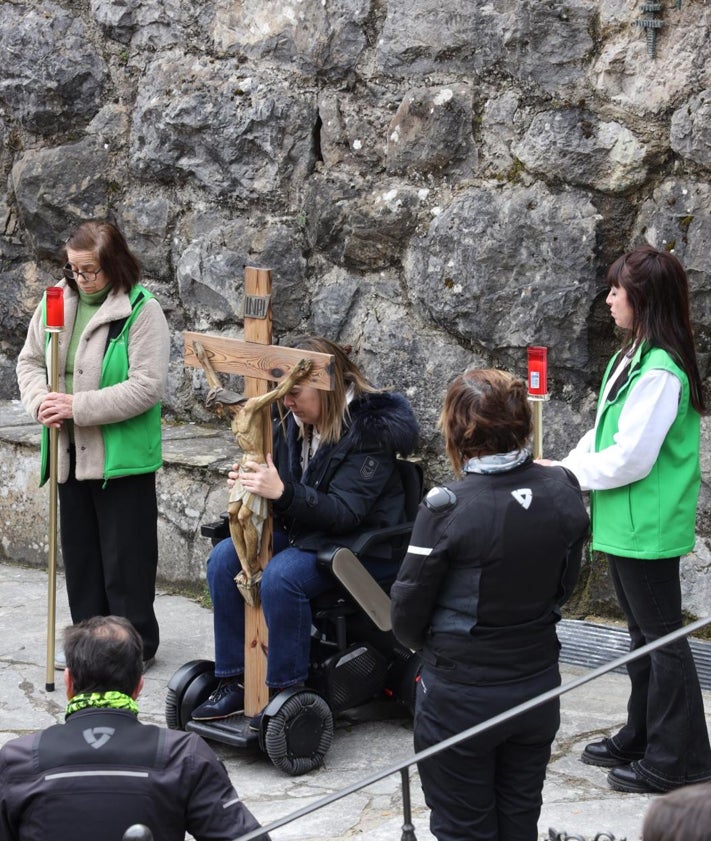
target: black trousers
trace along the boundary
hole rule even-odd
[[[69,480],[58,485],[62,552],[71,617],[74,624],[96,615],[120,615],[130,620],[142,637],[144,660],[154,656],[159,644],[159,629],[154,610],[155,588],[158,555],[157,534],[157,505],[154,473],[131,476],[108,480],[76,480],[72,458]]]
[[[654,786],[664,790],[711,779],[711,751],[698,677],[688,641],[681,639],[629,664],[627,668],[631,683],[627,722],[610,741],[619,750],[643,754],[643,758],[634,764],[635,769]],[[627,619],[632,651],[683,626],[678,557],[650,560],[608,556],[609,568],[618,599]]]
[[[560,723],[559,703],[556,699],[421,762],[418,767],[427,805],[431,808],[430,829],[438,841],[536,841],[544,781],[552,743]],[[488,719],[559,685],[560,676],[557,664],[536,676],[514,683],[495,685],[467,685],[444,680],[427,667],[423,669],[418,689],[415,723],[415,749],[419,751]]]

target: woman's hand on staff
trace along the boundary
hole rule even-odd
[[[284,491],[284,485],[273,462],[272,457],[269,453],[266,457],[266,464],[250,461],[245,462],[239,473],[239,480],[247,491],[272,500],[279,499]]]
[[[50,392],[45,397],[40,405],[38,413],[38,419],[40,423],[47,427],[53,428],[60,428],[62,425],[62,421],[73,417],[73,395],[64,393]]]
[[[552,460],[548,459],[539,458],[534,460],[534,463],[544,466],[557,466],[557,463]]]

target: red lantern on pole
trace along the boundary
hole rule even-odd
[[[542,346],[531,346],[527,348],[528,362],[528,390],[529,396],[542,397],[547,396],[547,348]]]
[[[61,287],[54,286],[46,288],[46,330],[55,331],[61,330],[64,326],[64,311],[63,290]]]
[[[533,438],[533,454],[537,459],[542,457],[542,403],[549,399],[547,385],[547,348],[542,346],[531,346],[527,348],[528,364],[528,397],[532,404]]]

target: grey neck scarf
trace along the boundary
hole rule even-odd
[[[513,469],[524,463],[530,458],[530,451],[524,448],[506,453],[495,454],[471,458],[463,466],[464,473],[491,474],[505,472]]]

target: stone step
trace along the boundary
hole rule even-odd
[[[157,475],[159,556],[158,579],[164,583],[201,587],[204,581],[205,561],[210,549],[210,543],[200,535],[200,523],[215,519],[226,509],[228,497],[226,482],[227,471],[239,455],[232,432],[226,427],[185,423],[163,426],[163,447],[164,465]],[[0,560],[40,567],[47,565],[49,512],[48,487],[39,488],[39,457],[40,427],[29,418],[19,401],[0,401],[0,520],[1,526]],[[61,552],[58,562],[61,567]]]

